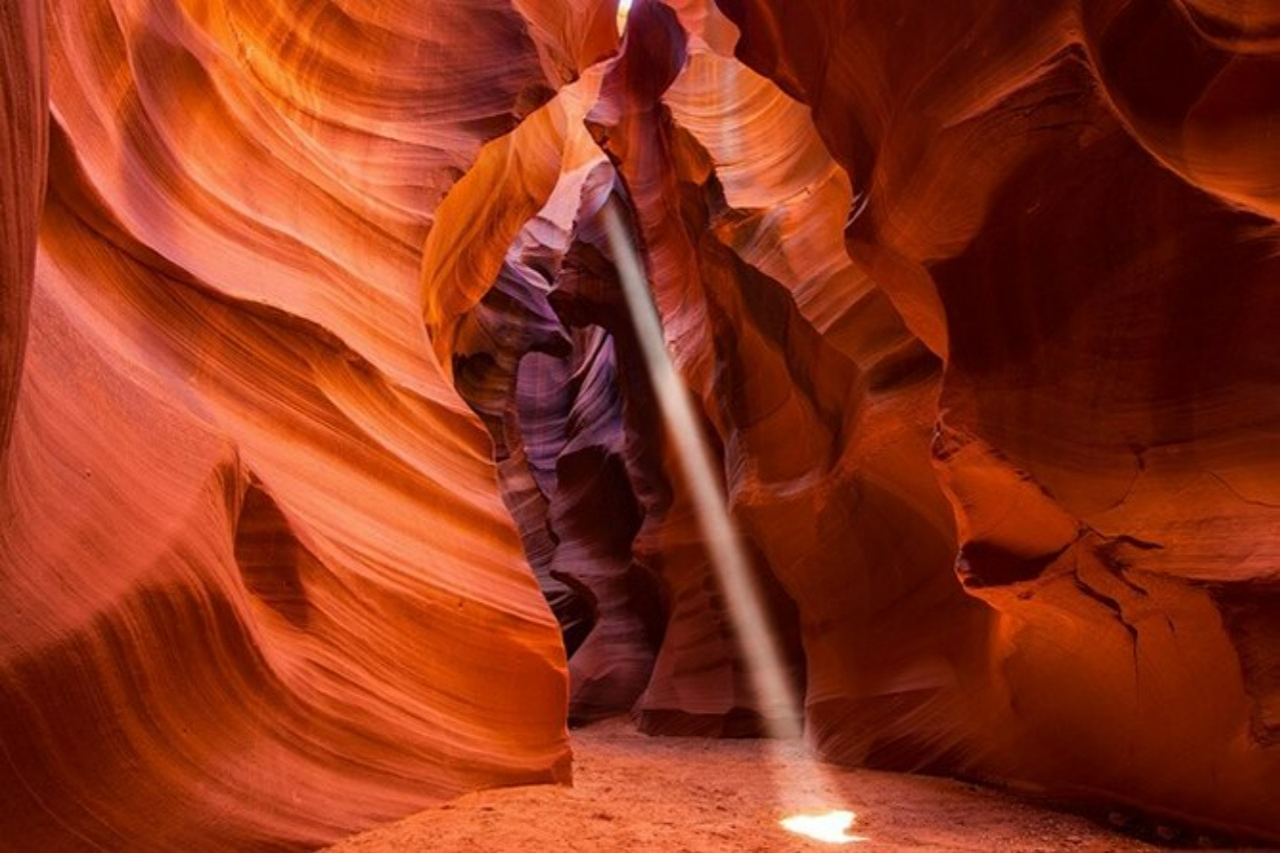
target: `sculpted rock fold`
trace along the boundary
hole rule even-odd
[[[0,806],[5,841],[23,848],[236,849],[314,847],[476,786],[568,779],[565,660],[553,620],[524,562],[493,482],[486,435],[440,374],[422,332],[417,270],[437,202],[490,138],[506,132],[550,94],[525,20],[505,3],[387,7],[383,4],[100,3],[47,3],[52,142],[25,358],[4,352],[5,376],[22,374],[1,491],[0,591],[8,618],[0,634],[0,743],[7,757]],[[19,141],[16,207],[5,204],[4,241],[27,251],[5,252],[5,329],[23,328],[19,297],[29,277],[42,172],[39,37],[12,42],[5,17],[5,87],[24,114],[4,118],[6,139]]]
[[[37,0],[20,0],[0,23],[0,201],[0,316],[0,455],[7,449],[28,326],[27,317],[35,257],[36,233],[43,196],[47,138],[47,84],[43,40],[43,4]]]
[[[1271,447],[1280,431],[1277,336],[1275,191],[1280,171],[1271,142],[1279,66],[1266,15],[1254,7],[1168,0],[1008,6],[976,0],[941,10],[936,4],[808,3],[803,12],[772,0],[724,0],[719,4],[743,31],[737,55],[810,106],[823,139],[852,180],[856,198],[844,236],[854,264],[887,293],[913,332],[944,360],[933,456],[957,522],[959,580],[996,615],[981,651],[990,674],[949,725],[969,731],[950,763],[1091,797],[1114,799],[1247,831],[1280,835],[1268,792],[1280,784],[1280,759],[1273,740],[1275,636],[1260,627],[1274,618],[1280,471]]]
[[[613,4],[582,0],[374,2],[54,0],[18,3],[0,24],[0,608],[0,836],[20,848],[265,849],[313,847],[473,787],[568,779],[567,725],[629,710],[648,733],[757,734],[772,709],[757,704],[625,311],[599,213],[607,202],[625,211],[675,362],[689,386],[820,754],[833,761],[981,776],[1280,840],[1271,792],[1280,789],[1280,485],[1278,372],[1280,19],[1265,2],[905,0],[636,0],[620,39]]]

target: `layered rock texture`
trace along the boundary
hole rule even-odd
[[[625,210],[671,350],[696,402],[821,756],[840,763],[963,774],[1280,839],[1280,127],[1280,16],[1261,0],[1051,0],[1033,3],[836,0],[636,0],[619,40],[612,3],[578,0],[267,3],[245,0],[22,0],[0,20],[0,602],[0,836],[20,849],[310,848],[474,787],[569,779],[567,725],[629,710],[650,734],[757,734],[770,711],[757,705],[633,336],[600,214],[607,203]]]

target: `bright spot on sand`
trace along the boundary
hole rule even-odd
[[[618,0],[616,23],[619,34],[621,35],[625,29],[633,0]]]
[[[845,810],[835,810],[818,814],[798,814],[780,820],[780,825],[790,832],[823,842],[834,844],[844,844],[868,841],[866,837],[847,834],[856,816],[854,812]]]

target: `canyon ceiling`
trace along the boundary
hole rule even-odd
[[[626,209],[673,355],[692,392],[805,704],[810,742],[828,761],[983,778],[1085,802],[1116,803],[1230,831],[1280,839],[1280,9],[1267,0],[637,0],[620,42],[612,3],[586,0],[16,0],[0,21],[0,836],[24,850],[314,847],[477,787],[570,779],[567,725],[631,710],[650,734],[752,735],[763,724],[633,337],[599,212],[607,202]]]

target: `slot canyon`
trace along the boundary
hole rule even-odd
[[[0,851],[447,850],[821,850],[826,844],[779,828],[791,788],[820,779],[850,814],[849,849],[1094,850],[1280,844],[1280,4],[1270,0],[637,0],[179,0],[4,0],[0,54]],[[762,620],[744,621],[723,573],[682,438],[701,442]],[[677,431],[626,290],[623,245],[634,253],[692,421]],[[802,739],[779,738],[789,713],[759,688],[753,638],[773,650],[772,674],[799,709]]]

